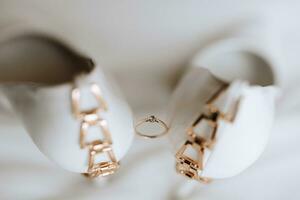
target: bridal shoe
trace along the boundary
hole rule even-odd
[[[0,88],[2,101],[8,102],[15,115],[20,119],[32,140],[43,154],[64,169],[78,173],[83,173],[91,177],[104,176],[114,173],[120,166],[120,161],[124,156],[131,145],[133,137],[132,114],[128,105],[117,86],[98,63],[64,42],[63,38],[57,38],[43,34],[37,31],[31,33],[14,31],[10,34],[0,34]]]

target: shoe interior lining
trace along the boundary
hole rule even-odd
[[[236,79],[245,80],[249,81],[250,84],[266,86],[269,85],[273,85],[275,81],[273,72],[272,68],[268,62],[262,57],[256,54],[249,52],[243,51],[227,52],[220,55],[214,55],[214,57],[209,59],[209,62],[206,64],[214,75],[224,81],[230,82]]]
[[[27,35],[11,39],[0,44],[0,83],[5,83],[22,82],[26,83],[49,84],[51,85],[65,83],[73,80],[76,75],[89,72],[94,68],[94,66],[91,60],[80,56],[58,41],[47,37],[35,35]]]

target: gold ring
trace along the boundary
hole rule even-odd
[[[166,134],[167,133],[169,128],[168,127],[166,124],[166,123],[152,115],[152,116],[145,118],[139,121],[135,126],[135,130],[136,134],[140,136],[145,138],[150,139],[158,138]],[[154,123],[158,124],[162,129],[163,127],[163,131],[160,132],[156,134],[148,134],[142,133],[139,129],[139,127],[146,123]]]

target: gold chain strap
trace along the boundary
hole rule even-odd
[[[93,178],[101,176],[102,177],[113,174],[116,172],[119,167],[119,163],[117,161],[112,148],[112,141],[110,132],[108,128],[107,120],[101,118],[99,114],[101,112],[105,112],[108,110],[107,105],[105,101],[102,96],[101,90],[97,84],[91,84],[90,90],[96,99],[99,104],[97,108],[92,109],[84,111],[80,111],[80,89],[75,87],[72,91],[71,98],[72,96],[72,107],[73,113],[78,120],[80,120],[80,132],[79,143],[81,149],[88,148],[89,152],[88,157],[88,171],[83,175]],[[98,127],[103,135],[104,139],[100,140],[100,139],[90,142],[86,142],[86,137],[88,133],[88,129],[94,126]],[[110,160],[98,163],[95,162],[95,157],[100,154],[107,154],[109,159]]]
[[[176,158],[176,171],[181,174],[191,179],[197,180],[206,183],[210,182],[211,180],[210,178],[199,176],[199,172],[203,171],[204,157],[205,151],[211,149],[215,143],[216,139],[216,134],[218,127],[218,120],[225,120],[232,123],[234,119],[235,111],[233,116],[224,113],[219,110],[214,104],[215,100],[225,91],[228,85],[223,85],[206,103],[205,107],[206,109],[195,121],[190,128],[189,127],[186,133],[188,138],[186,141],[177,152],[175,156]],[[211,129],[209,138],[205,138],[200,136],[197,136],[194,130],[197,125],[202,122],[206,123]],[[193,148],[197,153],[197,159],[194,159],[189,156],[185,155],[186,152],[189,147]]]

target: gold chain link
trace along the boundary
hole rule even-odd
[[[73,88],[71,96],[72,96],[72,109],[75,116],[80,122],[80,131],[79,144],[81,149],[87,148],[89,150],[88,157],[88,171],[83,175],[93,178],[101,176],[102,177],[113,174],[116,172],[119,167],[119,163],[117,161],[114,153],[112,147],[112,143],[111,134],[109,130],[107,121],[100,116],[99,112],[105,112],[108,110],[107,105],[105,101],[102,96],[100,88],[97,84],[91,84],[90,91],[94,96],[99,104],[96,108],[84,111],[80,111],[80,89],[76,87]],[[103,135],[103,139],[98,139],[91,142],[86,142],[86,136],[88,135],[88,131],[90,127],[98,127]],[[95,161],[95,157],[100,154],[106,154],[110,160],[97,163]]]
[[[216,139],[216,135],[218,128],[218,120],[225,120],[229,122],[233,122],[235,114],[233,115],[226,114],[220,111],[214,104],[215,100],[228,88],[228,85],[224,85],[206,102],[205,109],[206,109],[195,121],[190,128],[186,131],[187,137],[186,141],[180,148],[175,155],[176,159],[176,171],[181,174],[191,179],[197,180],[208,184],[212,180],[209,178],[200,176],[199,173],[203,170],[204,158],[205,151],[212,149],[212,148],[215,143]],[[206,123],[211,129],[209,138],[206,138],[196,135],[196,132],[194,130],[197,125],[202,122]],[[194,159],[187,155],[184,155],[189,147],[193,148],[197,153],[197,159]]]

